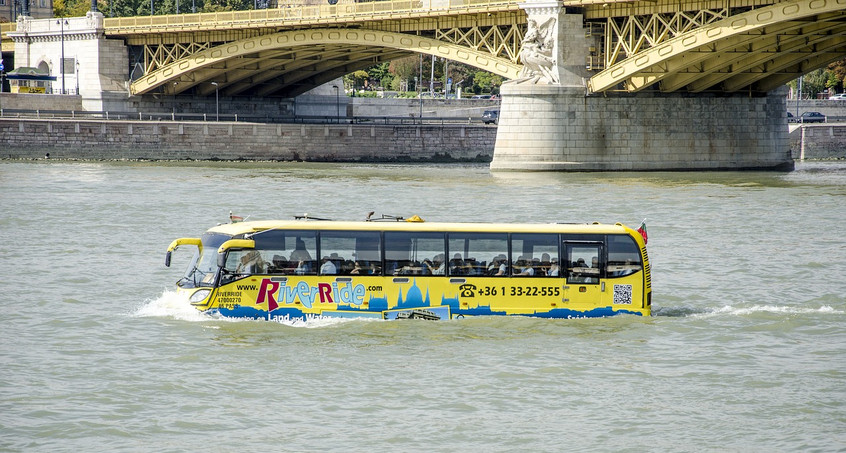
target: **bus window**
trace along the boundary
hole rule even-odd
[[[575,283],[597,284],[601,276],[602,262],[602,244],[580,243],[565,243],[565,253],[566,275],[568,282]]]
[[[385,272],[389,275],[445,275],[446,264],[445,259],[445,234],[433,232],[385,232]]]
[[[512,276],[533,276],[538,277],[559,275],[552,266],[553,262],[558,263],[558,234],[511,234],[511,258]]]
[[[267,273],[274,274],[316,275],[318,269],[317,252],[317,235],[315,231],[278,230],[268,230],[252,235],[251,239],[255,240],[256,248],[267,263]]]
[[[608,278],[620,277],[630,275],[641,270],[642,266],[641,254],[636,242],[629,235],[609,235],[607,239],[608,249],[607,274]]]
[[[381,241],[379,232],[333,231],[325,231],[320,234],[320,252],[323,260],[328,261],[331,265],[321,264],[321,274],[360,275],[381,275],[381,254],[380,245]],[[334,266],[334,272],[329,272]]]
[[[507,234],[503,233],[450,233],[448,246],[450,258],[448,265],[449,275],[465,275],[478,276],[482,275],[501,276],[507,276],[507,263],[506,258],[508,253]]]

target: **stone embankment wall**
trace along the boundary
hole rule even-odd
[[[787,99],[787,111],[797,117],[805,112],[814,111],[821,113],[827,117],[827,122],[846,122],[846,100],[802,100],[798,101],[794,99]]]
[[[282,118],[318,116],[333,117],[388,117],[417,118],[421,115],[426,118],[472,118],[478,120],[485,110],[499,110],[500,100],[449,99],[362,98],[326,93],[325,86],[311,94],[302,95],[292,99],[268,98],[243,96],[235,97],[220,96],[216,103],[215,93],[205,97],[189,95],[172,96],[157,94],[126,97],[119,108],[109,109],[114,112],[172,113],[214,116],[218,109],[221,116],[230,120],[236,113],[242,118],[270,121]],[[73,95],[0,93],[0,109],[84,111],[83,98]],[[114,107],[115,100],[109,102]]]
[[[497,127],[477,125],[425,125],[271,124],[218,122],[174,122],[106,121],[55,119],[0,119],[0,158],[40,158],[49,152],[51,158],[86,159],[217,160],[293,160],[346,162],[367,161],[386,162],[447,161],[488,162],[492,157]]]
[[[815,123],[790,127],[789,139],[791,152],[791,156],[795,159],[846,159],[846,124],[821,124]]]
[[[0,109],[52,110],[77,111],[83,111],[82,98],[77,95],[43,94],[25,93],[27,94],[0,92]]]

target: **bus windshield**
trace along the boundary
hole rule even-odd
[[[231,239],[231,236],[218,233],[207,233],[202,234],[202,249],[195,253],[189,265],[185,275],[178,284],[183,287],[198,287],[213,286],[216,274],[217,266],[217,250],[225,241]]]

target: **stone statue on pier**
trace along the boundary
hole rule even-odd
[[[559,80],[556,69],[555,46],[555,38],[557,31],[557,21],[555,17],[549,17],[539,24],[536,19],[528,19],[528,32],[523,39],[519,55],[524,67],[521,73],[521,78],[518,82],[553,84],[558,84]]]

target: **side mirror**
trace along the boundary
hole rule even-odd
[[[226,254],[225,252],[223,253],[218,253],[217,258],[217,266],[222,269],[225,265],[226,259]]]
[[[169,267],[171,262],[172,252],[176,250],[180,245],[192,245],[197,246],[199,250],[202,250],[202,243],[200,238],[180,238],[173,241],[169,246],[166,253],[165,264],[166,267]]]

